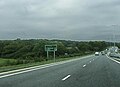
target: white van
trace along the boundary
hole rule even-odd
[[[99,56],[99,52],[95,52],[95,56]]]

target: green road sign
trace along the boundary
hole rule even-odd
[[[45,45],[45,50],[47,53],[47,60],[49,57],[49,52],[54,52],[54,63],[55,61],[55,53],[57,50],[57,45]]]
[[[51,52],[57,51],[57,45],[45,45],[45,51],[53,51]]]

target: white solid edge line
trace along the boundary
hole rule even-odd
[[[64,81],[70,77],[72,75],[68,75],[61,80]]]
[[[0,75],[0,79],[3,78],[11,76],[20,74],[32,71],[36,71],[35,70],[46,68],[51,66],[44,66],[46,67],[43,67],[32,69],[24,71],[14,73],[1,76]],[[50,65],[52,66],[54,65]]]
[[[120,64],[120,62],[118,62],[118,61],[111,58],[106,55],[108,58],[117,63]]]
[[[20,74],[33,71],[40,69],[41,69],[53,66],[62,64],[74,61],[84,59],[84,58],[88,58],[92,56],[91,54],[90,56],[88,56],[76,59],[69,60],[55,63],[47,64],[33,67],[27,68],[16,70],[6,72],[0,73],[0,75],[2,75],[4,76],[0,76],[0,79],[3,78],[11,76]],[[7,75],[3,75],[5,74],[7,74]],[[30,70],[25,70],[28,69]],[[14,72],[17,71],[19,72]],[[22,71],[23,70],[25,71]],[[9,75],[9,73],[10,73],[10,74]]]
[[[6,74],[13,73],[26,70],[37,68],[49,66],[46,64],[44,65],[37,66],[26,68],[15,70],[10,71],[6,72],[0,73],[0,75]],[[51,65],[52,65],[52,64],[51,63]]]
[[[10,71],[6,72],[0,73],[0,75],[12,73],[21,72],[19,71],[23,72],[21,71],[27,71],[27,70],[39,68],[39,69],[48,67],[53,66],[58,64],[45,64],[46,65],[41,65],[33,67],[26,68],[15,70]],[[61,63],[57,63],[59,64]]]

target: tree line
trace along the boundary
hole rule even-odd
[[[42,60],[46,59],[45,45],[56,44],[57,44],[58,50],[56,53],[56,56],[59,57],[65,56],[66,53],[69,55],[66,55],[67,56],[69,56],[75,54],[82,55],[86,53],[91,53],[97,51],[101,51],[105,49],[108,45],[106,42],[102,41],[97,41],[83,42],[73,41],[57,40],[51,40],[41,39],[35,40],[37,39],[23,40],[18,39],[16,40],[1,40],[0,43],[0,58],[7,58],[20,59],[29,60],[33,60],[37,59],[42,61]],[[52,55],[52,51],[50,54]]]

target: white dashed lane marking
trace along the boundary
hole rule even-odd
[[[68,75],[61,80],[64,81],[68,79],[71,75]]]
[[[85,65],[82,66],[85,67],[86,67],[86,63]]]

